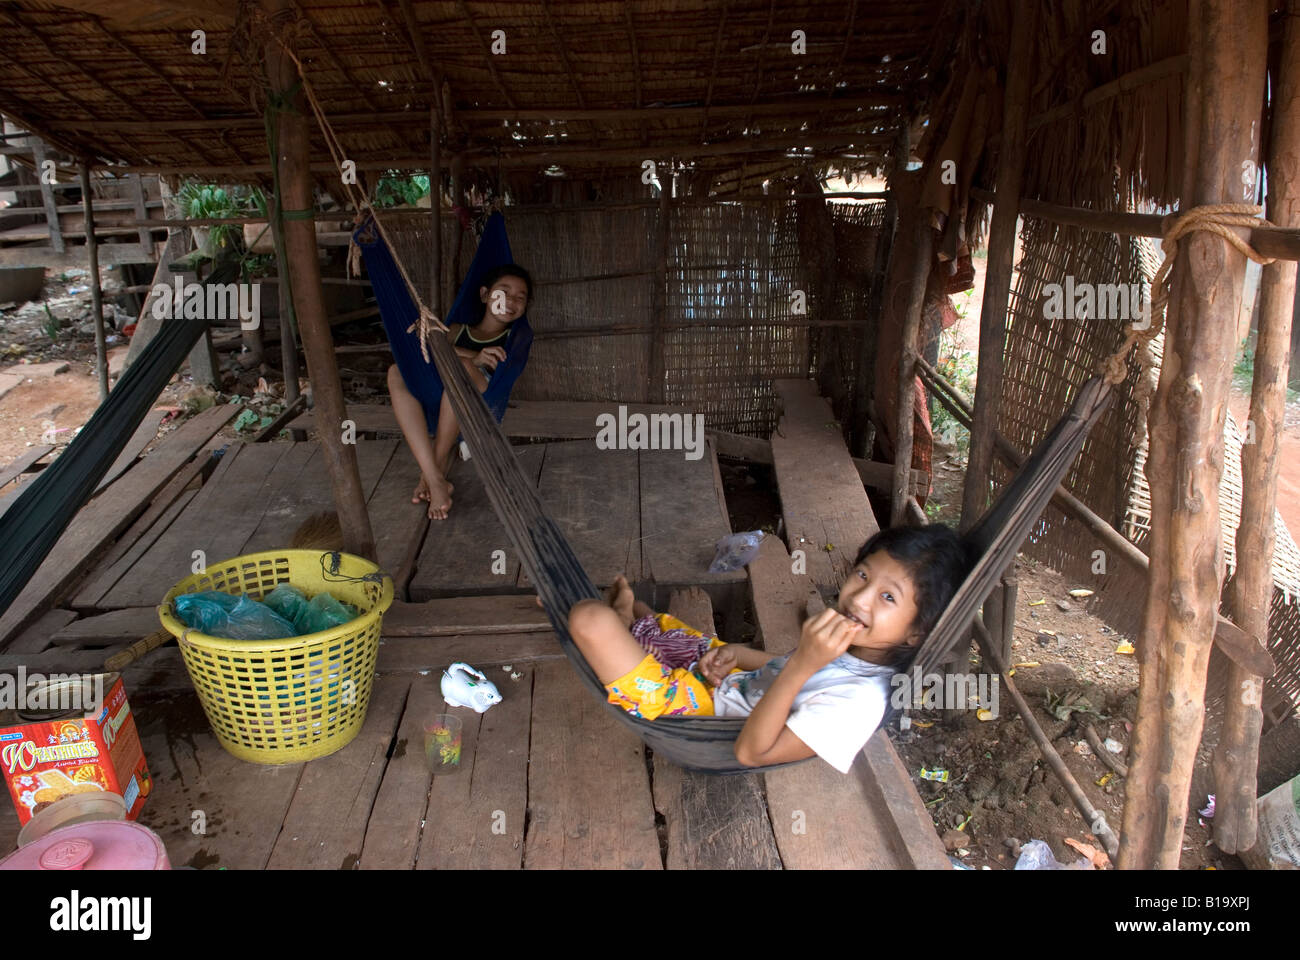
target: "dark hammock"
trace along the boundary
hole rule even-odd
[[[208,318],[172,318],[166,321],[63,453],[23,490],[0,519],[0,611],[7,609],[25,586],[126,445],[154,402],[209,324]],[[203,284],[237,281],[239,268],[236,264],[218,266]]]
[[[390,250],[376,229],[372,218],[368,217],[355,232],[354,238],[360,247],[394,358],[408,390],[419,400],[424,410],[429,434],[435,434],[444,387],[438,371],[425,360],[420,346],[418,332],[408,330],[416,320],[418,311]],[[496,211],[489,218],[471,264],[453,304],[443,322],[477,326],[483,318],[479,290],[486,275],[498,266],[514,263],[502,215]],[[506,346],[506,359],[495,368],[483,398],[498,423],[503,419],[512,388],[527,362],[534,335],[525,314],[512,323]]]
[[[567,631],[568,613],[579,600],[601,597],[557,526],[546,513],[534,486],[524,475],[504,433],[494,421],[445,338],[435,336],[432,353],[465,436],[474,451],[474,462],[493,506],[520,555],[521,562],[535,586],[564,651],[586,686],[604,702],[608,694]],[[979,558],[914,661],[924,669],[940,662],[956,643],[968,636],[974,614],[1012,558],[1066,473],[1110,398],[1110,389],[1097,377],[1080,387],[1072,408],[1036,448],[995,503],[968,536],[972,556]],[[733,745],[745,721],[741,718],[662,717],[653,721],[638,718],[611,704],[608,709],[655,751],[684,768],[712,774],[738,774],[755,770],[737,762]]]

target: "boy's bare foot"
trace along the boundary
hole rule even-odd
[[[606,593],[607,601],[619,615],[625,626],[630,626],[634,619],[635,596],[624,575],[619,575]]]

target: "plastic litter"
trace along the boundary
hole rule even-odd
[[[726,536],[717,541],[714,559],[709,568],[709,573],[724,573],[741,569],[754,560],[758,553],[764,534],[760,529]]]
[[[1088,860],[1081,858],[1072,865],[1063,864],[1057,861],[1047,843],[1040,840],[1031,840],[1022,845],[1020,855],[1013,869],[1018,870],[1092,870],[1092,864]]]
[[[1206,807],[1197,811],[1201,816],[1208,819],[1213,819],[1215,812],[1215,807],[1216,799],[1214,794],[1209,794],[1207,798],[1207,803]]]
[[[951,778],[948,769],[938,768],[932,770],[922,767],[919,775],[921,779],[945,783]]]
[[[1124,749],[1123,744],[1113,738],[1108,737],[1103,742],[1107,751],[1117,754],[1123,753]]]
[[[263,604],[246,595],[232,596],[216,590],[181,595],[174,600],[177,615],[186,625],[212,636],[240,640],[264,640],[288,638],[297,635],[294,625]]]

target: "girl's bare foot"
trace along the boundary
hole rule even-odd
[[[412,504],[430,501],[429,484],[422,475],[419,483],[412,497]],[[448,495],[454,492],[454,485],[449,482],[444,480],[445,487]]]
[[[452,502],[453,485],[444,480],[429,483],[429,504],[428,515],[429,519],[440,520],[446,518]]]

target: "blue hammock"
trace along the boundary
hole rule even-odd
[[[434,365],[426,361],[421,350],[417,331],[407,332],[418,316],[418,310],[403,279],[391,252],[374,226],[373,218],[367,218],[353,235],[361,250],[395,361],[407,387],[423,406],[430,435],[436,431],[444,385]],[[514,264],[502,214],[494,212],[488,220],[474,257],[454,302],[444,322],[476,326],[481,322],[483,305],[478,297],[483,278],[499,265]],[[503,419],[511,391],[527,362],[534,336],[525,314],[511,324],[506,347],[506,360],[497,366],[482,397],[498,423]]]

